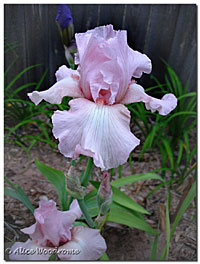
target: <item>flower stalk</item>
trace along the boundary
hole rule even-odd
[[[89,214],[89,213],[87,209],[86,205],[84,201],[84,199],[80,199],[79,201],[78,199],[78,203],[83,215],[84,215],[85,219],[87,223],[91,228],[95,228],[95,226],[94,222]]]
[[[91,173],[92,173],[93,165],[93,159],[94,158],[90,157],[89,156],[86,169],[83,176],[82,182],[82,186],[87,187]]]

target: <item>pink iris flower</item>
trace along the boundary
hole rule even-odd
[[[38,208],[34,212],[36,223],[29,227],[21,230],[24,234],[29,234],[30,238],[25,242],[16,242],[11,249],[10,260],[48,260],[54,249],[58,256],[62,260],[98,260],[106,250],[106,244],[104,239],[100,234],[98,229],[93,229],[82,226],[73,226],[75,219],[80,218],[82,214],[78,204],[77,200],[74,200],[71,205],[69,211],[61,211],[57,210],[55,201],[50,200],[48,201],[41,201]]]
[[[64,96],[78,97],[69,102],[70,107],[70,111],[56,111],[52,117],[53,127],[53,134],[59,141],[58,147],[61,153],[65,156],[75,159],[81,154],[92,157],[95,165],[103,170],[107,170],[123,164],[127,161],[130,153],[141,141],[130,132],[130,111],[123,105],[136,102],[144,102],[147,109],[153,112],[157,110],[162,115],[166,115],[172,111],[177,105],[177,98],[172,94],[165,94],[161,100],[152,97],[146,94],[143,88],[135,82],[131,81],[132,77],[139,78],[145,73],[150,73],[152,68],[151,61],[146,55],[131,49],[127,43],[127,32],[124,30],[118,31],[114,31],[112,25],[98,27],[85,33],[81,33],[75,34],[76,42],[78,51],[75,58],[75,63],[79,65],[77,70],[73,70],[69,69],[65,66],[61,66],[56,73],[57,82],[48,90],[40,92],[36,91],[28,94],[30,98],[37,106],[43,99],[52,104],[60,104]]]

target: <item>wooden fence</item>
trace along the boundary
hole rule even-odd
[[[69,4],[74,20],[75,32],[82,32],[100,25],[113,24],[115,29],[126,29],[128,33],[128,45],[134,49],[147,54],[152,61],[153,69],[152,73],[162,82],[164,79],[165,68],[160,58],[165,59],[178,74],[183,84],[189,80],[189,90],[196,90],[197,80],[197,6],[194,4],[73,4]],[[15,84],[14,89],[19,84],[38,81],[45,69],[48,69],[48,74],[44,82],[42,89],[46,89],[55,82],[55,78],[54,73],[60,65],[65,64],[65,60],[63,48],[59,37],[55,20],[57,9],[57,5],[48,4],[5,4],[4,7],[4,35],[6,43],[17,41],[17,46],[15,50],[18,57],[17,61],[10,71],[8,77],[8,81],[26,67],[35,64],[41,64],[43,65],[31,70],[26,74]],[[5,55],[5,67],[6,69],[14,58],[14,54],[10,52]],[[142,83],[144,87],[152,86],[152,80],[147,75],[142,78]]]

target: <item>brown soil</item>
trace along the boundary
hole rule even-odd
[[[28,196],[35,208],[38,207],[39,200],[44,196],[54,200],[59,204],[58,197],[55,189],[41,174],[36,168],[34,161],[35,158],[52,167],[64,171],[69,168],[71,160],[64,157],[56,150],[52,152],[47,145],[40,143],[36,147],[32,149],[30,161],[23,149],[11,143],[6,143],[5,148],[5,175],[12,183],[20,185]],[[106,223],[103,229],[103,235],[107,243],[107,254],[111,260],[136,260],[140,261],[149,260],[151,246],[147,234],[142,231],[113,223]],[[193,203],[185,212],[175,232],[171,242],[168,260],[175,261],[179,260],[190,261],[197,261],[196,222],[196,210]],[[167,200],[167,188],[162,188],[147,199],[145,201],[145,196],[160,182],[155,180],[146,180],[133,185],[126,186],[121,189],[143,206],[151,213],[145,220],[154,228],[158,228],[158,223],[159,215],[162,223],[162,209]],[[5,249],[10,243],[10,239],[14,241],[26,241],[27,237],[19,229],[29,226],[34,223],[34,218],[30,212],[21,202],[10,197],[5,196],[5,211],[4,215],[5,225]],[[139,149],[133,152],[133,163],[134,171],[130,172],[128,163],[122,166],[122,177],[136,173],[141,173],[148,172],[161,167],[159,153],[146,153],[142,162],[138,162],[138,157]],[[172,207],[170,213],[172,218],[176,210],[178,204],[189,181],[189,177],[188,180],[184,182],[184,186],[179,186],[177,190],[172,191]],[[164,230],[160,230],[158,249],[158,257],[160,254],[165,244],[165,234]],[[96,167],[93,172],[93,177],[97,179],[101,179],[102,172]],[[76,169],[80,172],[86,165],[86,159],[82,159],[80,166]],[[118,169],[114,170],[114,179],[118,177]]]

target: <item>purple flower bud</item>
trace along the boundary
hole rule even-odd
[[[57,20],[62,30],[69,25],[70,22],[74,23],[73,22],[73,20],[72,15],[70,10],[66,4],[58,4],[56,20]]]

